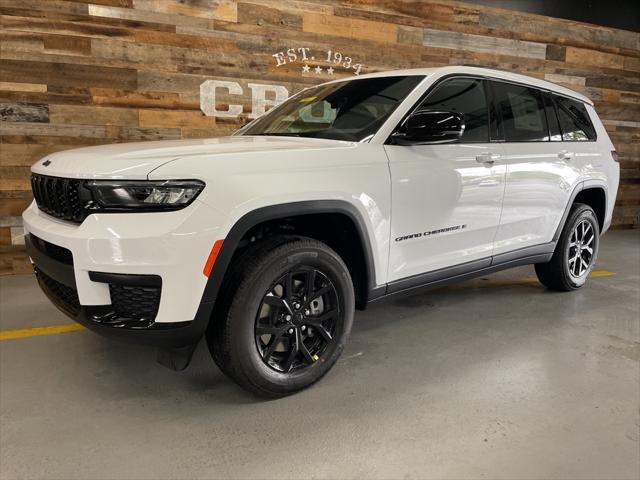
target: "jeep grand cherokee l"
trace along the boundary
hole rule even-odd
[[[588,97],[548,82],[511,73],[472,67],[448,67],[378,73],[334,81],[304,90],[227,138],[121,144],[85,148],[52,154],[32,166],[33,204],[23,213],[27,246],[39,284],[55,305],[78,322],[99,333],[157,346],[159,362],[177,370],[187,367],[196,344],[204,335],[215,361],[226,374],[246,389],[264,396],[279,397],[312,385],[326,373],[340,356],[352,326],[354,311],[382,298],[532,263],[541,282],[550,289],[569,291],[583,286],[596,261],[600,236],[610,226],[620,173],[615,150]]]

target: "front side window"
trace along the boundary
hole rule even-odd
[[[474,78],[454,78],[443,82],[434,89],[428,96],[419,108],[420,111],[430,110],[435,111],[462,113],[465,126],[460,142],[466,143],[471,142],[488,142],[489,128],[488,112],[483,80]]]
[[[545,113],[545,108],[542,97],[541,92],[536,89],[518,85],[501,82],[492,82],[497,110],[501,115],[505,142],[549,141],[549,137]]]
[[[353,80],[322,85],[304,90],[270,111],[240,131],[240,135],[293,136],[322,138],[352,141],[361,141],[375,134],[389,116],[415,87],[423,80],[425,76],[393,76]]]
[[[587,141],[596,139],[596,133],[585,106],[583,103],[564,97],[554,95],[563,141]]]

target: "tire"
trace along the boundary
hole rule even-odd
[[[349,336],[353,322],[355,303],[353,284],[347,267],[339,255],[325,244],[310,238],[294,236],[278,236],[251,247],[233,263],[222,287],[210,327],[207,332],[207,344],[216,363],[225,374],[246,390],[263,397],[277,398],[291,394],[314,384],[330,370],[339,357]]]
[[[592,208],[584,204],[577,203],[572,206],[550,262],[535,265],[535,270],[539,281],[549,289],[560,291],[570,291],[578,289],[584,285],[592,270],[597,259],[600,232],[597,218]]]

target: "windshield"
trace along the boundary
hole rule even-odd
[[[373,135],[401,102],[424,78],[424,76],[394,76],[362,79],[326,84],[304,90],[273,109],[239,131],[240,135],[265,135],[310,137],[354,141],[361,141]]]

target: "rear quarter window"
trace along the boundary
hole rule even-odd
[[[595,129],[586,109],[585,105],[581,102],[554,94],[554,98],[563,141],[583,141],[596,140],[596,134]]]

